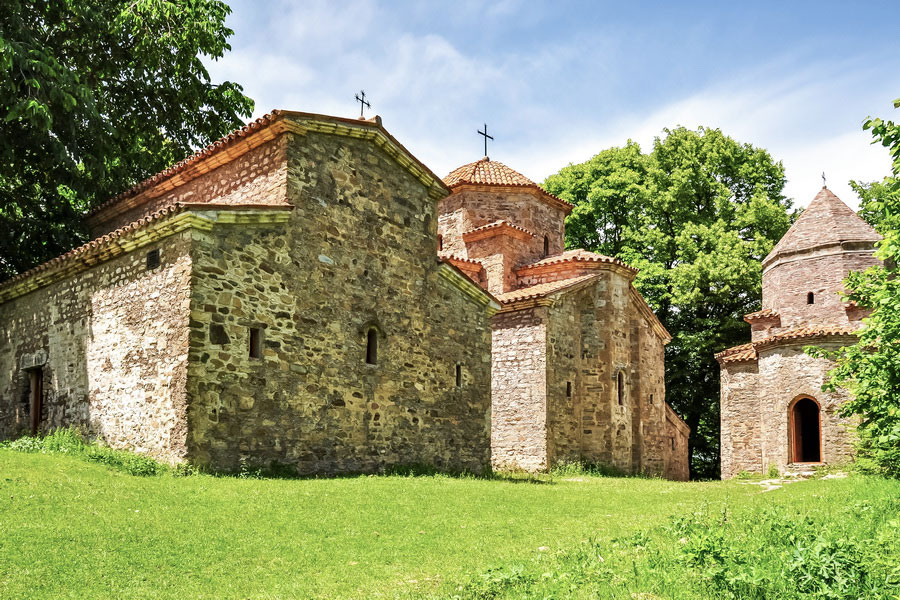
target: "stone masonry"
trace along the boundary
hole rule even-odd
[[[809,357],[804,350],[805,345],[833,349],[853,342],[865,312],[841,299],[842,283],[849,272],[880,264],[873,254],[879,235],[824,186],[817,196],[763,262],[763,310],[744,317],[751,327],[751,342],[716,354],[721,367],[721,472],[724,479],[742,472],[763,472],[773,465],[782,471],[806,463],[836,464],[852,459],[851,421],[838,416],[837,409],[848,399],[844,391],[826,392],[821,389],[833,364],[830,360]]]
[[[453,193],[439,202],[439,254],[500,300],[501,309],[493,318],[492,421],[492,460],[494,467],[544,470],[559,462],[580,461],[613,467],[627,473],[647,473],[683,480],[688,478],[688,428],[665,402],[664,371],[664,346],[671,338],[632,284],[636,271],[616,259],[581,250],[564,251],[564,220],[572,207],[504,164],[485,158],[455,170],[443,180]]]
[[[301,473],[373,472],[394,465],[425,464],[445,469],[484,470],[490,463],[491,316],[501,306],[452,263],[433,257],[438,242],[436,204],[449,190],[385,130],[377,118],[368,121],[275,111],[96,209],[87,220],[97,239],[0,285],[0,436],[7,438],[27,432],[35,415],[39,431],[76,424],[114,447],[130,448],[173,463],[185,461],[218,469],[285,465]]]

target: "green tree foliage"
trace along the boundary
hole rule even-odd
[[[884,237],[878,246],[876,255],[885,262],[885,267],[873,267],[864,272],[851,273],[846,281],[849,299],[872,311],[860,333],[858,343],[830,354],[838,362],[827,388],[847,387],[853,398],[840,409],[844,416],[859,415],[860,419],[858,444],[859,464],[865,468],[894,477],[900,477],[900,280],[897,266],[900,262],[900,125],[880,119],[868,119],[864,124],[864,129],[871,130],[876,141],[888,147],[893,159],[893,176],[868,187],[869,196],[863,195],[863,209]],[[820,356],[828,354],[824,350],[812,348],[810,353]],[[893,104],[900,109],[900,98]]]
[[[855,181],[850,181],[850,185],[860,198],[860,207],[858,213],[867,223],[877,228],[884,219],[884,206],[893,203],[900,203],[900,186],[897,178],[888,176],[879,182],[862,183]]]
[[[201,58],[218,59],[230,48],[225,41],[233,32],[223,24],[230,9],[218,0],[132,0],[124,3],[114,0],[5,0],[0,15],[0,230],[0,279],[66,251],[83,239],[80,218],[84,211],[188,155],[191,151],[239,126],[254,106],[236,83],[213,84]]]
[[[790,201],[783,196],[784,170],[766,151],[734,140],[717,129],[692,130],[677,128],[656,139],[648,155],[630,140],[624,147],[604,150],[585,163],[567,166],[544,182],[546,189],[576,205],[567,221],[567,245],[613,255],[640,269],[635,284],[674,337],[666,350],[667,399],[691,428],[692,473],[696,477],[718,476],[719,420],[719,369],[712,355],[719,350],[748,341],[749,329],[742,319],[744,314],[760,309],[761,261],[789,227],[794,217]]]

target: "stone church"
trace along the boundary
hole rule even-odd
[[[672,338],[631,283],[637,272],[617,259],[579,249],[564,251],[564,220],[573,207],[502,163],[485,158],[454,170],[443,180],[453,192],[438,203],[440,256],[453,264],[493,295],[502,306],[492,319],[492,461],[495,468],[544,469],[558,462],[579,461],[608,465],[628,473],[651,473],[677,479],[688,479],[688,427],[665,402],[664,347]]]
[[[103,204],[86,217],[93,241],[0,284],[0,439],[74,424],[114,447],[133,449],[172,463],[185,462],[218,469],[285,466],[304,474],[371,472],[397,465],[428,464],[442,469],[480,471],[494,464],[538,469],[575,457],[683,479],[687,474],[686,428],[664,403],[662,347],[669,337],[630,283],[635,271],[615,260],[579,251],[563,252],[563,219],[570,207],[518,175],[499,188],[495,178],[481,185],[458,170],[443,182],[383,128],[380,118],[352,119],[276,110]]]
[[[724,351],[716,355],[721,371],[721,477],[730,478],[741,472],[765,472],[773,465],[782,471],[815,465],[847,462],[852,456],[851,421],[837,415],[837,409],[847,400],[846,391],[825,392],[821,389],[834,363],[826,359],[809,357],[804,351],[805,345],[831,349],[856,342],[854,333],[867,313],[852,303],[842,302],[842,283],[849,271],[860,271],[879,263],[872,253],[880,236],[825,186],[762,263],[762,310],[744,317],[751,327],[751,342]]]

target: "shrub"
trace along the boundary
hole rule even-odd
[[[158,475],[167,471],[169,467],[147,456],[123,450],[116,450],[100,445],[96,442],[88,442],[77,427],[55,429],[43,436],[26,436],[5,444],[9,449],[22,452],[64,454],[80,457],[85,460],[102,464],[110,468],[139,476],[149,476]]]

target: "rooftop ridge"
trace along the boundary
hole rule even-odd
[[[846,204],[835,195],[824,185],[817,195],[762,262],[764,268],[781,256],[826,246],[839,245],[846,242],[876,242],[882,238],[878,233]]]

